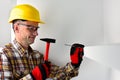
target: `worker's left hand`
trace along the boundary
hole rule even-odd
[[[76,68],[78,68],[80,65],[83,59],[84,51],[84,45],[76,43],[72,45],[71,48],[70,52],[71,64]]]

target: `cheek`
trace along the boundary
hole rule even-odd
[[[30,33],[25,29],[20,29],[20,34],[25,35],[26,35]]]
[[[20,33],[21,37],[25,38],[28,34],[29,35],[27,31],[25,30],[20,30]]]

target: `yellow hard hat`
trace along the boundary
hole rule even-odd
[[[44,23],[45,22],[41,21],[40,16],[40,14],[38,10],[34,7],[28,4],[20,4],[16,6],[11,10],[11,11],[9,19],[9,21],[7,22],[12,23],[13,20],[20,19],[26,20],[33,21],[44,24]]]

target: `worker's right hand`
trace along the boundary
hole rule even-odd
[[[33,69],[31,73],[31,76],[36,80],[45,80],[47,77],[48,79],[48,77],[50,73],[50,62],[46,61],[44,62],[46,63],[40,64]]]
[[[70,55],[72,67],[73,66],[76,68],[78,68],[80,65],[83,59],[82,60],[84,53],[84,45],[76,43],[71,46]]]

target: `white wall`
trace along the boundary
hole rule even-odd
[[[118,44],[111,44],[107,45],[96,46],[86,47],[85,50],[86,55],[85,53],[86,57],[87,57],[92,60],[97,62],[97,63],[101,64],[101,66],[108,68],[106,70],[108,69],[107,73],[106,71],[108,77],[106,80],[119,80],[120,78],[119,74],[120,76],[120,62],[119,64],[120,57],[119,59],[120,53],[119,55],[120,51],[120,45]],[[98,68],[94,70],[104,70],[102,68],[96,67]],[[100,72],[96,73],[99,75],[103,75],[104,73],[105,72],[99,73]],[[104,80],[103,78],[102,80]]]
[[[0,19],[0,38],[1,36],[0,41],[0,46],[4,46],[4,44],[8,44],[6,43],[10,42],[11,38],[11,35],[10,26],[8,22],[9,12],[13,5],[15,5],[16,1],[17,0],[0,0],[0,16],[1,14]]]
[[[119,28],[120,30],[119,26],[120,28],[120,4],[119,6],[120,2],[119,0],[103,0],[103,4],[104,2],[103,6],[103,10],[104,14],[103,12],[104,19],[103,19],[105,31],[104,38],[105,36],[105,42],[108,43],[114,43],[112,42],[116,43],[120,43],[120,37],[119,36],[120,32]]]
[[[61,66],[67,64],[65,63],[70,61],[69,57],[69,53],[70,47],[63,45],[67,43],[71,44],[75,42],[82,43],[86,45],[85,50],[85,55],[83,63],[82,62],[81,67],[79,70],[80,73],[78,77],[71,79],[74,80],[119,80],[120,70],[119,58],[120,54],[120,45],[118,44],[112,44],[115,43],[119,43],[119,32],[120,34],[119,27],[120,26],[119,21],[120,16],[119,13],[119,5],[120,1],[116,0],[58,0],[17,0],[17,4],[26,3],[32,4],[33,5],[38,8],[41,14],[41,18],[47,23],[43,25],[40,25],[39,35],[36,40],[36,43],[32,45],[34,48],[44,53],[45,49],[45,42],[40,41],[39,39],[42,38],[47,37],[56,38],[56,42],[55,44],[51,44],[50,53],[50,59],[57,64]]]

